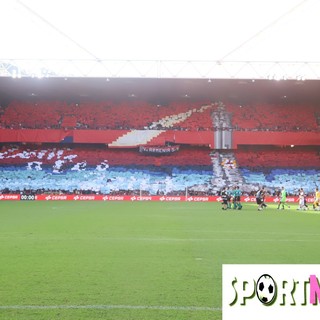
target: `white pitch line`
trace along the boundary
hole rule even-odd
[[[182,231],[192,233],[199,233],[224,234],[224,233],[229,234],[254,234],[273,235],[282,235],[305,236],[320,236],[320,234],[318,233],[307,233],[287,232],[278,232],[264,231],[266,232],[260,231],[254,231],[226,230],[199,230],[180,230],[172,229],[174,230],[169,230],[167,231],[174,232],[180,232]]]
[[[76,241],[83,240],[92,240],[115,241],[125,241],[154,242],[201,242],[220,241],[218,242],[227,241],[248,242],[252,241],[257,242],[320,242],[320,238],[316,239],[281,239],[267,238],[263,239],[253,238],[162,238],[140,237],[96,237],[92,238],[92,237],[83,238],[79,237],[75,238],[59,237],[41,237],[41,239],[56,241],[58,240],[62,241],[67,239]],[[4,235],[0,235],[0,239],[9,238],[9,237]],[[23,239],[27,239],[29,237],[20,237],[19,238]],[[16,239],[19,237],[14,237]]]
[[[114,241],[134,241],[157,242],[199,242],[222,241],[237,241],[248,242],[252,241],[257,242],[320,242],[320,238],[318,239],[274,239],[270,238],[266,239],[248,238],[143,238],[138,238],[140,237],[134,238],[115,238],[112,237],[108,238],[98,238],[100,239]]]
[[[9,305],[5,306],[0,306],[0,310],[38,310],[61,309],[103,309],[107,310],[114,309],[119,309],[142,310],[165,310],[186,311],[220,311],[223,309],[216,307],[208,307],[186,306],[148,306],[126,305],[50,305],[46,306],[36,305]]]

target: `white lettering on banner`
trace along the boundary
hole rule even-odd
[[[161,201],[182,201],[182,198],[178,196],[163,196],[158,199]]]
[[[4,195],[0,195],[0,200],[35,200],[39,201],[44,200],[58,200],[79,201],[77,200],[86,201],[150,201],[171,201],[204,202],[221,202],[222,198],[219,196],[188,196],[190,197],[182,196],[146,196],[124,195],[126,196],[118,195],[111,196],[107,195],[97,195],[93,194],[85,195],[50,195],[43,194],[35,195],[28,195],[26,198],[26,195],[14,194],[6,194]],[[247,196],[240,199],[246,203],[256,202],[256,198],[254,197]],[[277,197],[266,197],[265,202],[272,202],[277,203],[280,199]],[[298,203],[298,197],[291,197],[286,200],[291,203]],[[311,197],[306,199],[308,202],[312,202],[315,200]]]
[[[207,202],[209,201],[209,197],[187,197],[187,201],[192,202]]]
[[[320,287],[319,283],[320,275],[320,265],[284,265],[280,264],[268,265],[223,265],[222,275],[223,275],[222,285],[223,299],[223,319],[226,320],[259,320],[282,319],[299,320],[303,319],[316,320],[320,319]]]
[[[106,200],[110,199],[108,200],[115,201],[123,201],[124,199],[124,197],[122,196],[108,196],[110,197]]]
[[[209,198],[207,197],[194,197],[194,200],[192,201],[203,202],[208,202],[209,200]]]
[[[97,198],[93,195],[84,195],[80,196],[79,200],[91,200],[91,201],[96,199]]]
[[[139,197],[134,196],[129,199],[132,201],[151,201],[153,200],[152,196],[137,196]]]
[[[181,197],[167,196],[166,198],[165,196],[165,201],[181,201]]]
[[[49,200],[67,200],[67,196],[65,195],[53,195],[51,196],[49,195],[44,199]]]
[[[252,202],[256,201],[256,199],[252,197],[253,198],[249,197],[244,198],[244,201],[247,202]]]
[[[314,202],[315,199],[312,197],[307,197],[306,200],[309,204],[310,203]],[[296,201],[294,199],[293,197],[293,201]]]
[[[19,200],[19,195],[17,194],[4,194],[6,195],[1,194],[0,196],[0,200]]]
[[[139,151],[143,153],[158,154],[167,154],[171,153],[176,152],[179,150],[179,145],[174,145],[176,146],[155,146],[151,147],[145,146],[141,146],[139,147]]]
[[[136,198],[138,199],[136,200],[141,201],[152,201],[152,197],[150,196],[140,196]]]

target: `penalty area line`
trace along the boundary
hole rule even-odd
[[[121,305],[49,305],[45,306],[39,305],[8,305],[6,306],[0,306],[0,310],[38,310],[61,309],[103,309],[107,310],[116,309],[144,310],[165,310],[186,311],[222,311],[222,308],[212,307],[208,307],[186,306],[155,306]]]

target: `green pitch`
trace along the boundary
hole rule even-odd
[[[255,204],[245,204],[242,211],[231,210],[222,211],[219,203],[77,202],[0,202],[0,318],[4,320],[71,319],[149,320],[180,319],[221,319],[221,274],[222,264],[242,263],[319,263],[318,247],[320,240],[320,215],[313,211],[300,212],[293,208],[280,211],[271,206],[259,213]]]

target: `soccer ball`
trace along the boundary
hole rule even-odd
[[[256,293],[258,298],[263,304],[267,305],[271,304],[274,300],[276,296],[276,284],[272,277],[267,274],[263,274],[259,279],[256,285]]]

